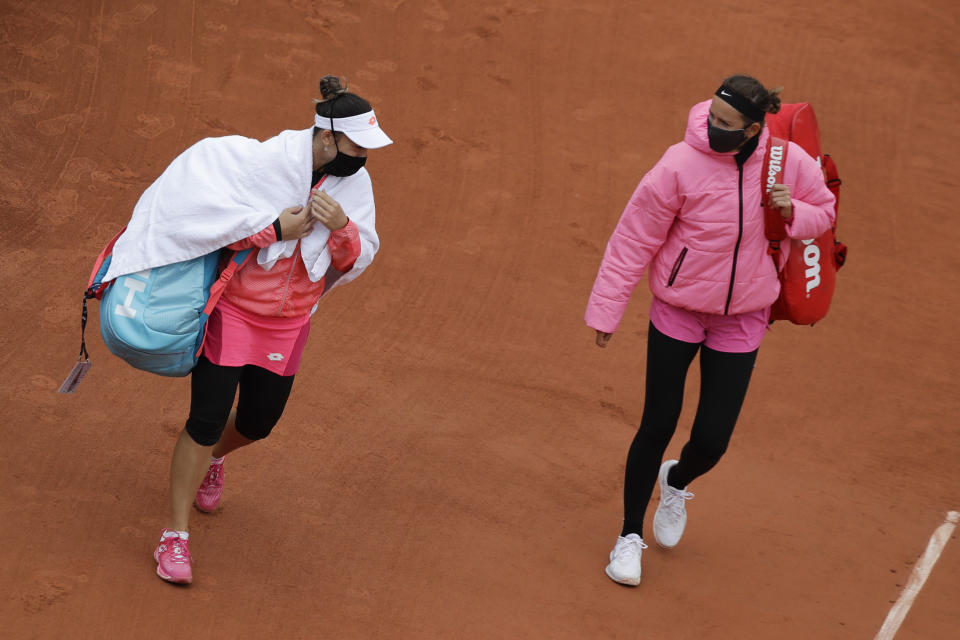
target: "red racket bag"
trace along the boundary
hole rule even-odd
[[[825,317],[833,296],[837,271],[845,263],[847,247],[836,240],[836,224],[817,238],[799,240],[788,238],[783,220],[778,209],[769,205],[765,198],[766,234],[770,244],[770,252],[778,266],[781,289],[780,296],[771,308],[771,320],[787,320],[798,325],[812,325]],[[821,153],[819,128],[813,108],[807,103],[782,104],[780,112],[767,115],[766,120],[771,136],[767,148],[762,176],[764,192],[768,193],[775,183],[789,183],[789,178],[781,175],[786,163],[788,141],[795,142],[817,161],[824,173],[824,180],[836,199],[834,207],[837,214],[839,203],[839,188],[841,184],[835,164],[830,156]],[[791,242],[790,252],[785,264],[781,264],[780,242]]]

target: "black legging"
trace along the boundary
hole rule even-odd
[[[675,431],[682,407],[685,380],[689,366],[699,348],[701,376],[700,398],[689,441],[682,450],[679,462],[669,473],[669,486],[682,488],[711,469],[719,460],[726,450],[743,403],[757,355],[757,350],[747,353],[727,353],[714,350],[703,345],[676,340],[658,331],[651,322],[648,337],[645,403],[640,426],[629,450],[626,465],[624,492],[624,524],[621,536],[632,532],[643,536],[643,521],[665,451]]]
[[[239,387],[239,396],[235,426],[240,435],[252,440],[266,438],[281,416],[292,388],[294,376],[283,376],[254,365],[247,365],[234,367],[217,365],[201,356],[191,375],[191,402],[189,418],[186,423],[186,431],[197,444],[208,446],[216,444],[223,431]]]

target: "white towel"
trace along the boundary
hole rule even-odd
[[[286,207],[307,205],[312,173],[312,129],[285,131],[263,142],[238,136],[203,139],[177,157],[139,199],[126,230],[114,246],[113,255],[105,281],[124,275],[198,257],[259,232],[272,223]],[[375,226],[375,209],[371,181],[366,169],[361,169],[357,174],[344,178],[329,176],[322,188],[340,204],[346,215],[357,225],[361,244],[361,254],[348,274],[331,274],[333,287],[356,278],[371,262],[379,247]],[[329,230],[318,222],[310,235],[300,241],[300,251],[310,278],[316,282],[332,270],[327,242]],[[296,239],[275,243],[259,251],[257,261],[261,268],[269,271],[279,259],[292,256],[297,244]]]

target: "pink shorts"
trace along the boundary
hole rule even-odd
[[[770,308],[729,316],[689,311],[668,304],[654,296],[649,315],[651,322],[662,333],[677,340],[690,343],[701,343],[713,350],[731,353],[748,353],[758,349],[769,325]]]
[[[208,320],[203,355],[214,364],[225,366],[255,365],[282,376],[294,375],[298,371],[300,360],[310,329],[310,315],[298,317],[270,317],[256,315],[229,303],[225,298],[221,298]]]

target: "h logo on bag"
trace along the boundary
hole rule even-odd
[[[144,292],[151,269],[149,269],[123,277],[122,285],[128,288],[127,296],[122,304],[115,305],[115,314],[122,317],[135,318],[137,311],[132,305],[134,301],[135,294]],[[143,280],[137,279],[135,277],[143,278]]]

